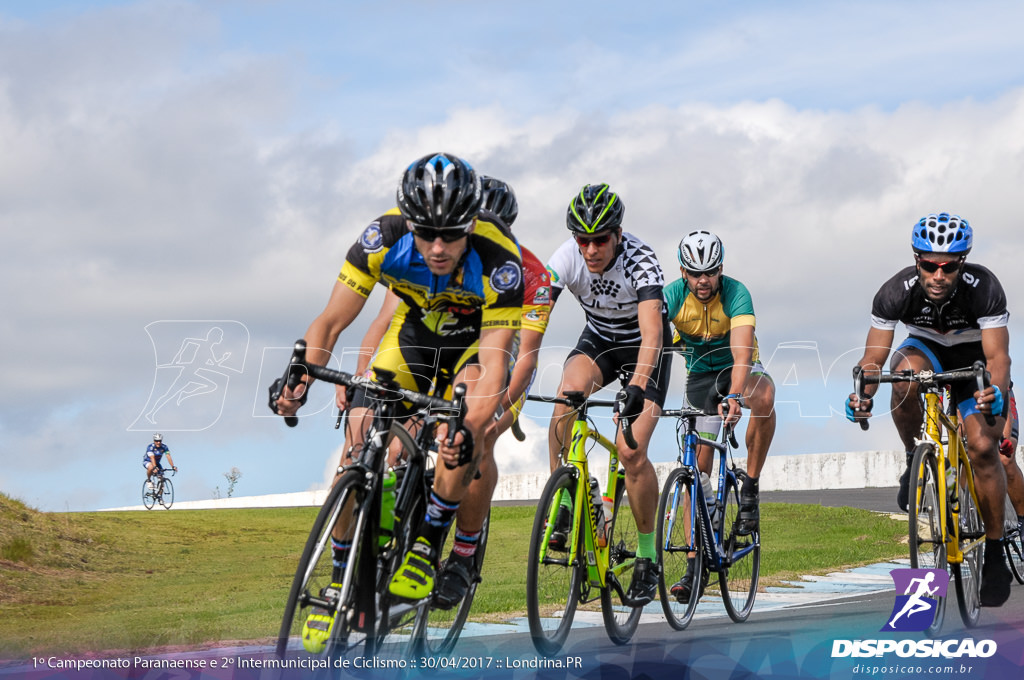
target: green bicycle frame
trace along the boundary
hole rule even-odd
[[[572,546],[568,559],[572,559],[579,544],[580,531],[584,533],[584,545],[588,579],[593,587],[606,588],[611,546],[608,542],[604,547],[599,545],[591,504],[587,443],[589,439],[609,452],[608,477],[604,494],[607,498],[616,499],[620,484],[624,484],[624,475],[619,469],[619,460],[617,448],[613,442],[590,427],[585,412],[581,408],[574,423],[566,465],[574,467],[577,489],[572,515],[573,521],[568,545]],[[561,499],[552,504],[540,552],[540,562],[547,560],[548,545]],[[626,560],[612,569],[616,576],[633,568],[633,560]],[[603,518],[606,523],[615,518]]]

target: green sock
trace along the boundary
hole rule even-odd
[[[657,559],[656,540],[655,531],[648,533],[639,533],[638,536],[637,558],[648,558],[655,563]]]

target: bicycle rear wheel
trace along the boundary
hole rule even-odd
[[[423,609],[422,622],[418,624],[417,636],[420,640],[423,653],[438,656],[449,654],[455,645],[469,616],[476,590],[480,582],[489,529],[489,514],[483,523],[474,559],[475,577],[469,585],[466,594],[458,604],[447,610],[438,608],[432,605]],[[450,531],[447,539],[440,554],[446,556],[450,555],[454,539],[454,531]],[[447,559],[441,565],[438,574],[443,573]]]
[[[155,489],[150,489],[148,480],[143,482],[142,491],[142,498],[144,507],[148,510],[151,510],[155,505],[157,501],[156,496]]]
[[[969,490],[961,486],[959,490],[959,538],[961,549],[964,553],[962,563],[952,565],[960,615],[965,627],[973,627],[977,625],[981,612],[980,594],[984,539],[985,534],[980,514]],[[965,479],[966,475],[962,473],[959,479]]]
[[[722,526],[724,551],[727,557],[719,576],[720,590],[727,613],[734,622],[744,622],[749,616],[755,602],[759,580],[760,558],[760,528],[755,529],[751,534],[742,535],[737,532],[738,518],[740,506],[739,489],[736,477],[727,474],[726,480],[724,518]]]
[[[159,489],[159,503],[166,509],[170,509],[174,500],[174,492],[173,485],[170,479],[164,478]]]
[[[632,566],[635,560],[638,543],[638,529],[631,509],[622,503],[625,496],[624,473],[621,473],[616,488],[616,496],[612,521],[607,530],[607,535],[609,554],[608,574],[607,579],[617,578],[624,593],[628,585],[626,576],[632,572]],[[618,601],[618,593],[610,584],[601,589],[601,607],[606,630],[613,643],[622,645],[628,643],[636,629],[644,607],[630,607]]]
[[[366,639],[365,630],[373,628],[375,617],[373,596],[360,598],[357,586],[372,587],[375,567],[374,560],[367,565],[362,544],[363,535],[354,535],[362,513],[367,513],[368,498],[362,473],[350,469],[336,481],[314,523],[298,565],[288,597],[275,648],[276,654],[283,658],[287,652],[328,656],[344,653]],[[335,613],[329,640],[319,649],[313,642],[304,653],[303,628],[315,605]],[[334,570],[331,537],[334,526],[341,516],[349,517],[349,533],[343,539],[351,544],[348,561],[355,560],[349,580]],[[335,594],[327,590],[337,578],[341,583]],[[353,637],[359,630],[365,633]]]
[[[663,488],[659,504],[658,514],[657,543],[661,568],[659,587],[660,602],[667,621],[675,630],[683,630],[690,624],[699,599],[701,575],[703,571],[703,555],[701,531],[693,532],[693,545],[691,545],[691,534],[688,519],[694,486],[694,476],[690,468],[676,468],[669,475]],[[692,593],[688,602],[681,603],[670,593],[671,586],[681,580],[686,572],[688,556],[690,552],[695,552],[693,567],[696,580],[697,592]]]
[[[583,570],[580,547],[582,519],[573,517],[570,525],[569,538],[560,551],[548,544],[563,494],[574,509],[578,485],[578,470],[570,466],[564,466],[555,470],[546,485],[538,504],[531,534],[527,570],[527,614],[532,640],[539,653],[548,656],[558,653],[569,633],[579,599]],[[577,544],[570,543],[575,531]]]
[[[932,444],[920,444],[914,449],[910,473],[909,524],[910,567],[948,570],[945,541],[940,512],[937,468],[938,464]],[[942,627],[946,600],[946,596],[936,596],[936,609],[934,618],[926,633],[930,635],[936,635]]]
[[[1024,584],[1024,544],[1019,525],[1016,521],[1016,511],[1007,494],[1004,515],[1006,519],[1004,523],[1004,534],[1006,541],[1006,554],[1012,574],[1019,584]]]

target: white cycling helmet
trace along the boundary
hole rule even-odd
[[[677,255],[680,264],[684,269],[694,272],[703,272],[717,268],[722,264],[724,257],[724,247],[720,239],[714,234],[705,230],[698,230],[687,234],[679,243]]]
[[[153,440],[157,442],[161,442],[162,440],[162,434],[158,433],[153,434]]]

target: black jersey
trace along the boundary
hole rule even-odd
[[[873,298],[871,326],[884,330],[894,330],[899,321],[905,324],[910,335],[932,341],[947,347],[980,341],[982,329],[1004,327],[1009,324],[1005,293],[999,281],[991,271],[981,265],[965,263],[960,272],[958,283],[951,296],[940,305],[931,301],[918,283],[917,269],[913,266],[907,267],[885,282]]]

